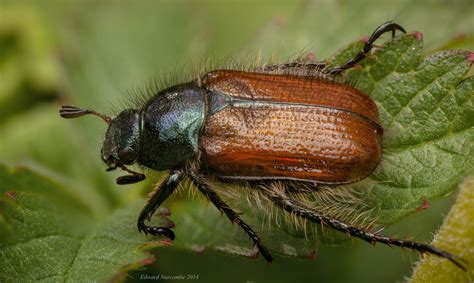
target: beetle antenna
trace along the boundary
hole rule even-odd
[[[81,117],[85,115],[91,114],[100,117],[106,124],[110,124],[110,123],[112,119],[109,117],[94,110],[90,109],[83,109],[72,106],[61,106],[61,108],[59,111],[60,116],[63,118],[69,119]]]

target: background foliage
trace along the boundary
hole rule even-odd
[[[285,59],[305,51],[314,53],[318,59],[327,58],[339,49],[369,33],[374,27],[387,20],[394,20],[410,30],[421,30],[424,35],[424,52],[428,54],[441,48],[474,50],[473,5],[471,1],[392,1],[385,3],[377,1],[181,1],[13,1],[0,4],[0,160],[4,165],[0,169],[1,212],[0,216],[2,241],[0,270],[3,278],[50,279],[94,278],[106,280],[113,276],[120,277],[121,272],[153,261],[152,257],[143,255],[142,251],[166,244],[158,241],[142,245],[147,239],[135,231],[135,218],[139,211],[143,192],[151,183],[133,187],[116,187],[113,174],[106,174],[98,156],[104,125],[97,119],[81,119],[71,122],[59,119],[57,113],[59,104],[74,104],[110,113],[125,106],[129,98],[127,91],[140,88],[152,78],[179,72],[186,66],[200,64],[205,58],[222,58],[259,53]],[[374,248],[355,240],[336,247],[319,246],[316,261],[279,258],[271,265],[206,249],[201,253],[202,246],[193,247],[199,254],[188,249],[160,248],[155,252],[155,263],[143,271],[132,272],[128,280],[138,279],[143,274],[198,275],[201,280],[270,281],[310,280],[332,281],[373,282],[402,280],[410,274],[411,262],[417,258],[410,253],[379,246]],[[171,219],[178,224],[176,247],[185,247],[194,234],[200,235],[194,228],[215,233],[234,231],[236,239],[249,246],[249,242],[210,206],[207,210],[199,200],[190,200],[184,195],[173,203]],[[420,211],[388,229],[386,233],[412,237],[421,241],[428,241],[453,202],[454,195],[438,201],[430,201],[431,208]],[[383,217],[398,219],[405,216],[389,213]],[[19,249],[3,248],[11,243],[18,244]],[[472,149],[472,135],[467,138],[467,147]],[[393,146],[404,144],[402,135]],[[16,229],[30,232],[23,234],[11,233]],[[28,259],[22,262],[8,261],[12,258]],[[385,268],[376,268],[382,261]]]

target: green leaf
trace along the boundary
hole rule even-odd
[[[95,124],[91,120],[81,121],[77,123],[69,123],[59,118],[57,105],[41,105],[19,116],[15,116],[4,123],[0,129],[0,149],[2,153],[1,158],[15,164],[22,163],[46,175],[59,179],[68,187],[73,188],[97,210],[107,211],[111,208],[118,206],[122,201],[115,186],[112,182],[113,178],[104,174],[104,167],[97,153],[99,145],[95,148],[85,146],[91,139],[87,134],[91,130],[100,130],[101,128],[95,127],[100,121]]]
[[[148,257],[140,251],[142,244],[154,239],[137,233],[135,223],[142,199],[136,193],[127,194],[130,188],[116,188],[111,175],[105,175],[97,157],[103,125],[87,119],[70,122],[57,119],[57,105],[49,105],[1,123],[0,159],[12,163],[24,162],[24,157],[31,159],[35,169],[59,179],[61,183],[48,181],[43,186],[33,185],[46,179],[36,173],[18,174],[5,169],[0,181],[2,218],[0,238],[1,244],[0,281],[48,278],[62,280],[67,273],[70,280],[104,280],[129,268],[135,268],[149,262]],[[278,9],[296,16],[271,19],[276,11],[264,5],[250,5],[243,22],[239,4],[216,7],[207,3],[197,5],[161,3],[158,8],[150,4],[133,5],[99,4],[90,9],[87,3],[51,7],[47,2],[43,8],[50,23],[61,36],[60,54],[64,64],[66,83],[65,103],[78,103],[82,106],[109,110],[112,103],[122,98],[121,91],[145,80],[158,70],[168,74],[179,59],[187,64],[205,56],[227,55],[247,41],[258,27],[268,23],[247,45],[252,54],[261,49],[272,53],[276,41],[286,43],[286,52],[278,48],[279,55],[292,54],[304,47],[315,46],[316,54],[328,54],[354,35],[366,33],[377,24],[387,20],[387,13],[373,12],[376,3],[368,1],[355,7],[342,3],[322,3],[309,1],[305,7],[281,5]],[[386,130],[384,158],[379,168],[371,178],[349,188],[363,192],[364,202],[374,208],[371,216],[383,224],[390,224],[417,210],[426,199],[430,200],[451,192],[457,182],[473,168],[472,156],[472,77],[461,81],[470,64],[460,52],[440,53],[440,57],[422,61],[421,43],[415,34],[399,37],[362,64],[363,68],[346,73],[347,80],[373,96],[381,108],[382,122]],[[177,235],[173,248],[200,251],[202,247],[237,254],[252,255],[251,242],[242,231],[233,226],[210,205],[190,200],[176,199],[166,204],[171,207]],[[284,256],[305,257],[317,247],[318,243],[313,235],[305,241],[302,225],[298,230],[281,220],[284,216],[275,211],[271,214],[280,218],[280,227],[264,217],[270,213],[257,212],[258,207],[249,206],[244,198],[239,197],[232,204],[245,213],[242,217],[255,228],[271,251]],[[430,4],[430,13],[422,13],[412,1],[399,1],[403,26],[420,28],[428,33],[430,42],[440,42],[455,30],[470,30],[470,10],[460,5],[448,10],[439,3]],[[450,25],[434,25],[431,18],[420,24],[411,24],[424,15],[442,15]],[[361,41],[343,50],[344,59],[361,49]],[[53,232],[73,238],[34,239]],[[18,238],[31,239],[30,246],[14,246]],[[100,242],[117,237],[131,241],[127,242]],[[357,21],[362,13],[369,15],[371,20]],[[4,192],[13,192],[21,207],[14,201]],[[27,225],[14,221],[17,214]],[[333,242],[333,235],[329,234],[325,242]],[[285,28],[285,21],[297,23]],[[4,256],[3,251],[15,251]],[[219,35],[227,36],[219,41]]]
[[[367,199],[376,209],[374,213],[382,224],[390,224],[416,211],[424,201],[438,198],[449,193],[464,176],[473,171],[474,165],[474,77],[464,77],[470,70],[472,63],[468,58],[472,53],[465,51],[442,51],[431,54],[427,58],[421,59],[422,46],[421,33],[418,32],[398,37],[376,52],[373,57],[362,63],[362,69],[355,68],[347,72],[348,80],[354,82],[357,88],[369,94],[376,102],[379,108],[382,124],[385,130],[383,159],[370,179],[355,185],[367,192]]]
[[[362,69],[355,69],[347,73],[348,80],[355,82],[357,86],[374,97],[381,109],[382,122],[387,132],[383,159],[379,167],[369,180],[356,184],[354,188],[366,192],[366,201],[376,209],[373,213],[381,224],[392,223],[420,207],[424,199],[436,198],[449,192],[464,174],[473,168],[472,149],[472,120],[472,100],[473,78],[462,79],[470,67],[466,52],[441,52],[421,60],[421,43],[414,33],[396,38],[362,64]],[[148,239],[136,232],[135,217],[139,209],[138,202],[105,216],[95,216],[88,206],[70,191],[66,191],[54,183],[45,184],[44,179],[29,172],[8,173],[4,167],[1,184],[10,184],[1,191],[14,193],[15,202],[4,196],[2,245],[0,249],[11,264],[2,267],[7,280],[29,270],[33,279],[48,278],[60,279],[81,278],[83,269],[93,278],[106,279],[120,271],[150,262],[140,248]],[[170,203],[179,239],[174,246],[198,251],[202,248],[209,248],[250,257],[255,253],[246,235],[232,225],[213,208],[206,209],[200,202],[180,202]],[[242,217],[257,228],[269,249],[283,256],[304,258],[317,248],[316,235],[312,235],[309,242],[304,239],[303,226],[298,230],[282,221],[279,225],[272,219],[261,227],[262,217],[248,202],[237,199],[243,195],[238,193],[234,203],[241,211],[249,212]],[[24,254],[37,254],[22,265],[18,265]],[[451,120],[442,115],[443,111],[452,111]],[[346,54],[357,49],[350,46],[340,54]],[[52,266],[43,266],[54,259],[57,264]],[[396,100],[392,100],[392,95],[401,95]]]
[[[443,225],[440,230],[435,236],[432,245],[442,248],[449,248],[451,252],[455,253],[472,265],[474,261],[474,205],[474,176],[470,176],[463,182],[456,202],[446,218]],[[417,264],[414,274],[409,281],[413,283],[430,282],[441,282],[445,283],[452,282],[470,282],[474,277],[474,270],[471,269],[467,272],[461,270],[448,262],[436,257],[427,257]]]
[[[2,261],[0,268],[0,282],[11,282],[21,278],[25,281],[45,280],[50,281],[85,281],[96,280],[105,281],[114,276],[123,277],[127,270],[152,263],[154,259],[152,255],[144,253],[144,250],[164,244],[158,241],[148,242],[145,247],[146,238],[138,233],[134,225],[136,213],[140,204],[135,201],[126,208],[114,211],[109,215],[98,217],[88,203],[72,191],[53,181],[24,168],[10,169],[0,165],[0,257]]]
[[[441,197],[451,192],[459,181],[474,169],[474,95],[474,77],[464,78],[473,64],[468,59],[471,53],[464,51],[441,51],[422,59],[422,37],[420,32],[395,37],[394,41],[389,41],[360,65],[344,74],[345,79],[374,98],[379,107],[382,123],[385,130],[384,153],[381,163],[369,178],[343,189],[360,192],[363,208],[354,207],[352,213],[356,213],[353,217],[367,213],[368,222],[375,220],[380,225],[389,225],[421,209],[424,203]],[[322,231],[310,223],[301,223],[294,225],[291,216],[275,210],[269,200],[248,201],[255,189],[236,188],[221,185],[219,191],[227,201],[244,213],[242,217],[246,222],[254,226],[272,251],[283,256],[305,257],[317,248],[319,242],[334,243],[347,238],[339,233],[328,233],[327,229]],[[174,246],[194,250],[197,246],[226,251],[232,253],[249,255],[249,241],[243,233],[230,229],[230,225],[221,223],[216,217],[216,212],[203,211],[202,208],[180,202],[176,207],[171,204],[177,226],[176,231],[181,240]],[[344,62],[361,49],[361,41],[348,46],[332,59],[334,64]],[[299,240],[305,238],[310,240],[305,244]],[[341,206],[336,201],[330,205]],[[346,216],[346,221],[354,220]]]
[[[361,64],[362,68],[355,68],[345,74],[347,80],[373,97],[380,108],[382,123],[386,131],[383,158],[377,170],[367,179],[342,189],[361,193],[361,204],[365,207],[348,207],[338,203],[339,199],[330,204],[355,214],[342,218],[350,221],[357,216],[369,212],[367,223],[376,219],[379,225],[389,225],[419,210],[425,202],[436,199],[451,192],[459,181],[474,168],[473,149],[474,122],[473,115],[473,78],[463,78],[472,65],[466,58],[471,53],[462,51],[446,51],[435,53],[424,59],[421,58],[422,44],[420,32],[397,37],[378,50]],[[341,234],[322,231],[314,224],[295,221],[293,217],[274,208],[269,201],[254,194],[256,190],[220,184],[218,189],[222,197],[234,207],[243,212],[242,218],[255,228],[271,251],[282,256],[306,257],[321,243],[336,243],[347,238]],[[251,255],[250,242],[244,233],[225,223],[213,208],[205,209],[190,202],[182,201],[170,204],[177,227],[176,232],[180,239],[174,246],[180,248],[195,250],[204,247],[242,255]],[[361,49],[361,42],[355,42],[331,59],[335,62],[344,62]],[[184,190],[194,190],[188,187]]]
[[[57,95],[60,83],[60,74],[58,60],[54,56],[54,52],[50,35],[45,27],[44,22],[37,9],[30,7],[2,7],[2,17],[0,17],[0,76],[1,80],[0,91],[0,124],[10,116],[26,110],[42,101],[51,100]]]
[[[173,244],[173,248],[189,250],[194,251],[198,253],[202,250],[215,250],[231,254],[252,258],[257,255],[257,251],[253,246],[247,235],[236,225],[232,225],[228,219],[224,216],[219,214],[213,205],[208,205],[203,201],[188,201],[173,202],[169,207],[173,213],[172,219],[176,224],[175,232],[178,238]],[[294,237],[281,231],[278,227],[266,226],[263,227],[252,214],[246,214],[242,217],[252,223],[259,234],[264,240],[266,247],[280,255],[286,257],[307,258],[317,247],[315,242],[309,242],[303,237]],[[242,208],[242,204],[238,206],[234,205],[232,206]]]

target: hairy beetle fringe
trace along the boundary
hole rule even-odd
[[[279,195],[284,194],[288,195],[316,211],[347,223],[353,225],[366,229],[372,229],[377,220],[370,215],[373,209],[364,202],[359,192],[350,189],[344,186],[331,187],[325,186],[319,186],[314,189],[314,185],[306,184],[297,184],[297,186],[304,186],[307,187],[293,192],[288,188],[296,184],[279,182],[274,183],[261,187],[269,195],[275,194]],[[291,215],[290,221],[295,221],[295,229],[302,225],[301,220],[305,226],[307,221],[298,217]]]
[[[209,71],[221,69],[273,73],[310,77],[315,79],[321,79],[333,81],[358,89],[356,80],[347,78],[343,73],[339,75],[331,75],[323,72],[323,69],[317,69],[310,70],[298,67],[292,69],[282,71],[280,67],[290,63],[296,63],[302,66],[308,64],[313,64],[321,62],[327,62],[326,66],[332,66],[329,60],[334,58],[334,54],[322,61],[316,61],[308,50],[302,50],[294,55],[283,58],[279,57],[274,53],[270,56],[264,57],[259,54],[249,53],[245,54],[237,53],[233,55],[216,59],[204,59],[196,64],[190,65],[188,62],[176,65],[173,69],[166,72],[158,72],[142,85],[124,91],[124,98],[120,100],[119,107],[112,105],[112,110],[110,114],[118,114],[121,110],[130,108],[134,109],[141,108],[152,97],[160,91],[175,85],[199,79]],[[369,53],[375,54],[387,44],[383,43],[380,48],[375,48]],[[268,66],[276,67],[272,71],[264,70]],[[349,43],[348,46],[353,43]]]
[[[321,236],[325,237],[330,229],[318,229],[319,225],[288,212],[282,210],[273,204],[268,195],[277,194],[286,194],[300,201],[314,210],[352,225],[373,231],[377,229],[376,224],[377,219],[373,217],[372,212],[374,208],[369,206],[361,197],[361,193],[347,187],[332,187],[324,186],[314,189],[314,185],[297,184],[289,182],[281,182],[277,181],[267,185],[262,185],[257,187],[246,184],[232,185],[224,184],[214,179],[208,177],[204,177],[203,181],[214,189],[230,206],[243,212],[243,218],[247,214],[249,214],[259,221],[262,229],[275,227],[284,228],[291,233],[296,233],[303,231],[305,238],[309,241],[319,241]],[[296,186],[300,187],[298,191],[288,192]]]
[[[276,181],[269,184],[256,186],[249,184],[226,184],[208,176],[200,176],[201,180],[210,186],[232,207],[240,210],[246,214],[251,214],[259,221],[262,229],[274,227],[283,227],[291,232],[302,231],[307,240],[314,239],[318,241],[320,232],[325,233],[331,229],[318,229],[318,225],[300,217],[282,210],[273,204],[268,196],[286,194],[318,212],[322,213],[351,225],[367,230],[379,232],[384,229],[377,226],[377,220],[372,212],[375,208],[369,205],[367,199],[367,194],[358,190],[352,186],[331,186],[323,185],[319,186],[308,183],[285,181]],[[197,189],[189,178],[185,177],[177,188],[170,200],[172,201],[177,198],[185,197],[206,203],[208,202]],[[148,196],[154,195],[157,185]],[[187,165],[196,170],[194,163]]]
[[[324,72],[324,68],[305,68],[310,65],[315,65],[313,61],[309,59],[303,54],[298,54],[285,60],[280,60],[274,56],[267,58],[263,58],[259,55],[240,55],[219,59],[207,59],[202,61],[198,64],[187,66],[176,65],[172,70],[165,73],[161,72],[156,74],[142,86],[137,85],[125,91],[123,97],[118,104],[118,106],[111,106],[113,117],[124,109],[138,109],[144,106],[148,100],[161,91],[172,86],[194,80],[199,82],[202,76],[213,70],[233,70],[262,73],[291,75],[296,76],[303,76],[317,80],[325,80],[337,82],[351,87],[355,87],[357,82],[346,78],[344,74],[340,75],[332,75]],[[288,68],[288,64],[294,65]]]

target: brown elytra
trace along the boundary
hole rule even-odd
[[[200,147],[204,164],[217,175],[224,178],[251,180],[256,179],[284,179],[310,181],[318,183],[335,184],[351,183],[366,177],[374,170],[380,161],[383,129],[380,127],[377,106],[369,96],[348,85],[325,79],[310,77],[222,70],[208,73],[202,81],[203,85],[209,92],[210,97],[219,95],[222,99],[211,102],[210,108],[221,108],[206,117],[200,139]]]

